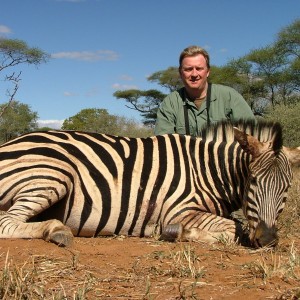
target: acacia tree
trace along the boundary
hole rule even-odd
[[[7,89],[6,94],[8,98],[7,106],[3,106],[0,115],[1,115],[14,99],[19,87],[19,83],[21,78],[22,71],[16,71],[16,67],[22,64],[27,64],[36,66],[42,63],[47,61],[49,59],[49,55],[39,49],[35,47],[30,48],[25,42],[17,39],[10,39],[0,38],[0,70],[1,76],[3,73],[4,81],[8,82],[13,86],[9,89]]]
[[[291,63],[291,71],[293,75],[292,76],[292,83],[293,81],[295,91],[299,93],[300,91],[300,59],[298,58]]]
[[[158,71],[154,73],[148,77],[148,81],[155,83],[156,83],[164,88],[165,88],[170,92],[174,91],[182,87],[184,85],[183,84],[180,77],[178,68],[176,67],[169,67],[168,69],[164,70]]]
[[[118,90],[113,94],[117,99],[121,99],[125,100],[129,104],[125,107],[136,110],[140,113],[143,118],[143,124],[153,128],[156,120],[157,109],[162,101],[166,96],[166,94],[156,89],[144,90],[130,89],[132,90]],[[178,68],[174,67],[170,67],[165,70],[158,71],[154,73],[148,77],[148,81],[155,83],[168,90],[169,93],[181,87],[182,83],[179,75]]]
[[[129,90],[122,90],[116,91],[113,95],[118,99],[123,99],[129,104],[125,107],[139,111],[144,119],[143,123],[151,127],[154,125],[156,118],[156,113],[160,103],[166,95],[160,91],[152,89],[144,91],[140,90],[133,89]]]
[[[287,53],[292,56],[297,56],[295,57],[300,58],[300,19],[296,19],[293,23],[288,26],[284,28],[278,33],[277,44],[280,47]]]
[[[259,104],[257,100],[265,94],[265,90],[262,81],[257,78],[255,78],[251,71],[251,65],[243,56],[243,58],[232,60],[227,64],[225,66],[221,67],[212,66],[209,79],[213,83],[217,83],[226,85],[231,87],[238,91],[242,95],[249,105],[254,113],[257,115],[261,115],[261,109]]]
[[[267,46],[262,48],[251,51],[246,57],[248,61],[252,64],[252,74],[257,78],[263,81],[264,86],[268,89],[268,98],[273,106],[276,104],[276,95],[281,87],[285,82],[283,79],[282,75],[287,69],[287,60],[285,55],[281,55],[280,49],[274,46]]]
[[[282,29],[278,34],[276,44],[287,57],[289,61],[290,65],[290,71],[288,79],[289,79],[295,92],[300,92],[300,19],[296,19],[292,24]]]

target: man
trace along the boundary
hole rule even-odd
[[[157,119],[155,129],[155,134],[158,135],[168,133],[176,133],[197,136],[203,127],[211,123],[222,120],[256,119],[255,118],[249,106],[240,94],[232,88],[217,84],[212,84],[209,89],[208,79],[210,72],[210,61],[208,53],[203,49],[197,46],[190,46],[181,53],[179,60],[179,73],[185,87],[171,93],[163,100],[157,113]]]

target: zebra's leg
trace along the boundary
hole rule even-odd
[[[211,243],[216,242],[222,238],[227,238],[230,240],[234,241],[241,238],[243,233],[242,226],[232,220],[228,219],[209,213],[205,212],[200,213],[192,214],[186,216],[181,220],[177,222],[177,219],[173,224],[168,224],[163,228],[160,240],[173,241],[180,240],[184,241],[189,240],[196,240]]]
[[[72,243],[73,235],[69,227],[65,226],[60,220],[52,219],[40,222],[30,222],[30,219],[37,216],[42,212],[46,210],[55,203],[64,198],[67,192],[67,187],[66,182],[60,181],[51,181],[51,185],[46,181],[38,181],[30,182],[15,194],[12,200],[11,199],[12,205],[5,213],[0,215],[0,238],[20,238],[27,239],[31,238],[38,239],[43,239],[52,242],[61,246],[68,246]]]
[[[72,243],[73,235],[69,227],[65,226],[61,221],[53,219],[41,222],[30,222],[26,223],[17,219],[13,216],[7,213],[0,216],[0,238],[11,238],[34,239],[43,239],[46,241],[52,242],[60,246],[70,246]]]

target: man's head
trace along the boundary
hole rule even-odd
[[[204,49],[198,46],[189,46],[182,51],[179,58],[179,68],[183,67],[182,66],[182,62],[185,57],[190,57],[194,56],[201,55],[205,58],[206,62],[207,68],[210,69],[210,58],[208,52]]]
[[[180,76],[185,86],[187,92],[190,97],[195,98],[202,97],[206,96],[207,78],[209,76],[210,70],[209,56],[207,52],[203,49],[197,46],[191,46],[185,49],[184,49],[180,56],[179,61],[179,70]]]

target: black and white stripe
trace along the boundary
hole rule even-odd
[[[34,132],[24,135],[1,146],[0,151],[0,208],[8,212],[0,217],[0,238],[43,238],[57,243],[68,244],[71,238],[70,228],[74,236],[92,236],[118,234],[138,236],[151,236],[155,228],[159,228],[163,238],[171,240],[178,238],[187,239],[214,240],[224,233],[233,239],[238,232],[237,225],[228,218],[231,213],[242,206],[249,221],[252,240],[256,238],[254,233],[262,220],[269,227],[275,226],[278,215],[283,208],[287,189],[291,180],[291,169],[289,161],[282,147],[281,131],[278,124],[269,123],[255,124],[237,124],[241,131],[245,132],[263,142],[265,151],[258,157],[252,152],[254,147],[243,135],[238,138],[232,125],[227,123],[221,123],[202,133],[202,138],[197,138],[175,134],[142,138],[115,137],[103,134],[69,131]]]

